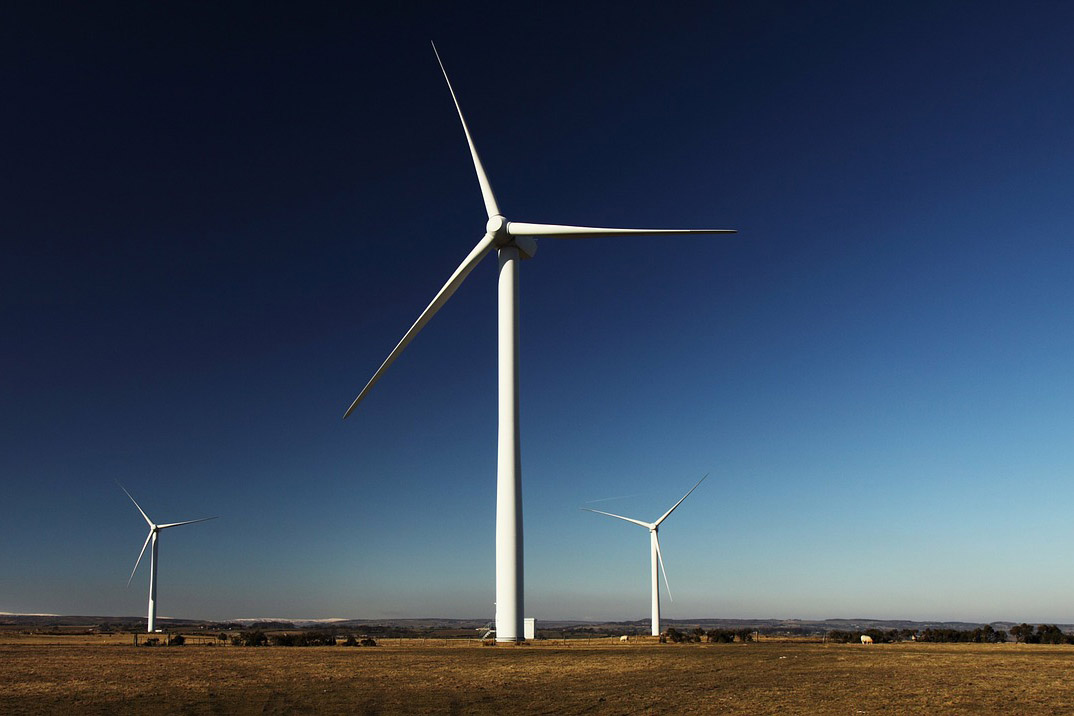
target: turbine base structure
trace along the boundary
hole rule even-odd
[[[657,543],[657,531],[654,529],[650,531],[651,555],[651,636],[659,636],[661,632],[660,617],[660,603],[658,567],[659,557]]]
[[[157,572],[158,546],[158,533],[155,529],[152,534],[152,546],[150,568],[151,573],[148,605],[147,632],[152,633],[156,632]]]
[[[498,305],[498,419],[496,543],[496,642],[515,642],[523,639],[524,594],[519,407],[518,367],[518,270],[519,252],[516,247],[509,245],[499,249]]]

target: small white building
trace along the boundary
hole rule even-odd
[[[535,618],[524,618],[524,639],[531,640],[535,639]]]

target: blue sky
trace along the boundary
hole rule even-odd
[[[495,261],[480,265],[348,421],[344,409],[484,230],[483,206],[457,118],[428,42],[437,41],[503,212],[512,220],[600,225],[738,228],[738,236],[545,242],[521,270],[521,402],[527,613],[538,618],[628,619],[648,617],[648,542],[643,530],[578,510],[587,506],[654,520],[706,472],[710,477],[665,524],[660,535],[674,596],[664,617],[855,617],[1074,622],[1066,564],[1074,536],[1065,514],[1074,497],[1074,332],[1072,322],[1074,95],[1066,5],[716,3],[703,10],[517,4],[510,13],[476,5],[435,11],[279,6],[5,9],[2,63],[8,86],[0,231],[6,250],[0,322],[0,479],[7,508],[0,526],[0,611],[142,615],[147,571],[125,587],[145,525],[113,481],[121,480],[158,521],[222,517],[161,536],[160,614],[189,617],[493,617],[495,451]]]

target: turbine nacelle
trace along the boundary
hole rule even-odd
[[[511,222],[507,221],[503,215],[497,214],[488,219],[486,226],[486,234],[492,237],[493,244],[498,250],[512,245],[519,250],[520,258],[526,260],[534,257],[537,250],[537,243],[535,239],[529,236],[515,234],[511,229]]]
[[[537,251],[538,245],[536,240],[533,237],[521,235],[523,236],[513,236],[509,245],[512,245],[519,250],[520,257],[523,261],[534,257]],[[507,228],[510,229],[510,223]]]

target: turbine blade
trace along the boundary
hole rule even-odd
[[[509,234],[513,236],[545,236],[559,238],[581,238],[604,237],[636,235],[671,235],[694,234],[735,234],[738,230],[728,229],[644,229],[588,227],[517,222],[508,222],[507,229]]]
[[[431,43],[456,107],[472,157],[473,162],[481,190],[488,217],[489,218],[500,214],[492,189],[478,154],[459,104],[454,92],[446,71],[434,43]]]
[[[128,587],[131,582],[136,571],[140,563],[140,561],[151,539],[153,534],[151,529],[141,551],[130,576],[128,580]]]
[[[678,502],[653,524],[657,525],[657,526],[669,516],[704,480],[708,477],[709,473],[706,473],[691,490],[686,493]]]
[[[173,527],[191,524],[216,519],[219,517],[215,516],[213,517],[203,518],[195,520],[185,521],[181,522],[158,525],[158,530]]]
[[[670,601],[674,601],[666,574],[659,544],[658,533],[654,536],[654,540],[656,548],[659,565],[664,577],[665,585],[667,589]]]
[[[127,495],[135,505],[144,518],[148,524],[151,529],[155,526],[133,497],[117,480],[116,482]]]
[[[634,519],[610,513],[588,508],[579,508],[584,510],[616,518],[636,524],[650,530],[653,526],[653,525]]]
[[[412,340],[453,294],[476,265],[480,262],[493,246],[493,234],[486,234],[459,266],[381,365],[347,410],[343,417],[347,418]]]

